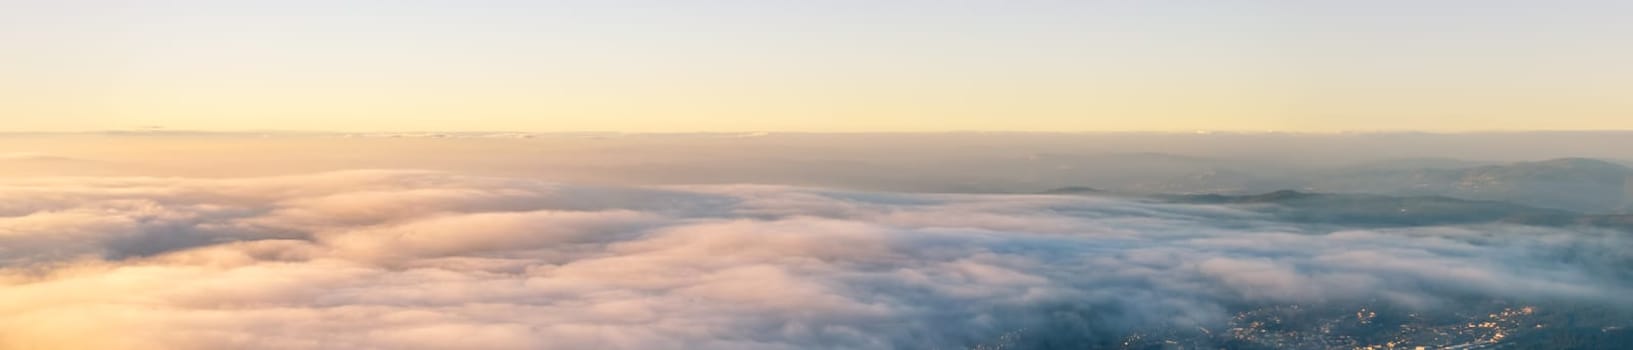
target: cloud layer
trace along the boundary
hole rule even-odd
[[[770,186],[606,187],[564,185],[532,180],[407,171],[355,171],[298,176],[234,179],[140,178],[34,178],[0,182],[0,302],[0,348],[199,349],[239,348],[520,349],[708,349],[1105,347],[1148,334],[1212,334],[1230,329],[1244,311],[1288,305],[1349,311],[1369,308],[1428,314],[1467,310],[1471,303],[1574,305],[1626,313],[1633,305],[1624,295],[1633,295],[1633,241],[1626,233],[1496,225],[1358,229],[1285,223],[1259,212],[1224,206],[1173,204],[1122,198],[1038,195],[909,195]]]

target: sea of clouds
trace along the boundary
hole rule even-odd
[[[1240,309],[1259,305],[1362,306],[1399,308],[1427,313],[1458,308],[1472,298],[1520,303],[1568,303],[1618,310],[1633,308],[1633,238],[1622,232],[1498,225],[1366,229],[1284,223],[1250,208],[1167,203],[1137,198],[1040,195],[892,194],[759,185],[636,187],[575,186],[530,179],[486,177],[422,171],[349,171],[296,176],[226,179],[166,178],[15,178],[0,183],[0,349],[110,349],[361,348],[396,349],[961,349],[993,344],[1102,346],[1154,328],[1219,332]]]

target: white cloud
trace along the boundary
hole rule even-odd
[[[631,349],[961,348],[1023,330],[1072,330],[1074,339],[1112,336],[1149,327],[1217,328],[1243,305],[1295,303],[1310,305],[1385,304],[1430,311],[1469,295],[1527,302],[1561,299],[1625,309],[1629,283],[1617,267],[1632,261],[1633,242],[1625,234],[1510,226],[1428,227],[1375,230],[1320,229],[1272,221],[1262,214],[1225,207],[1167,204],[1115,198],[1029,195],[917,195],[846,192],[771,186],[636,188],[591,187],[429,172],[365,171],[250,179],[128,178],[18,179],[0,185],[7,202],[0,206],[0,348],[195,349],[241,348],[534,349],[626,348]]]

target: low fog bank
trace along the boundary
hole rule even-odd
[[[1633,309],[1633,236],[1621,231],[1492,223],[1375,226],[1293,221],[1261,207],[1272,203],[1190,203],[1100,195],[907,194],[760,185],[631,186],[572,185],[528,179],[426,171],[349,171],[286,176],[231,178],[80,177],[0,179],[0,293],[0,348],[199,349],[239,348],[550,349],[646,349],[1137,348],[1173,345],[1249,348],[1348,348],[1397,342],[1435,346],[1573,341],[1597,346],[1624,337]]]

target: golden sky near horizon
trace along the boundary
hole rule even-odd
[[[0,16],[0,116],[0,131],[77,131],[157,127],[197,130],[426,131],[952,131],[1424,130],[1428,131],[1633,129],[1633,49],[1620,43],[1633,33],[1633,5],[1617,1],[1378,1],[1348,4],[1263,0],[1240,2],[988,1],[362,1],[70,1],[9,1]]]

